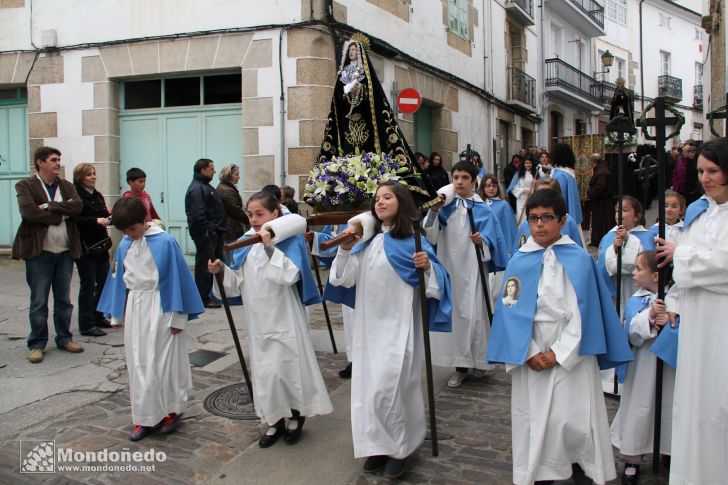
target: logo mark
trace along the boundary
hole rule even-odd
[[[36,441],[20,440],[20,454],[21,460],[20,473],[55,473],[55,440]]]

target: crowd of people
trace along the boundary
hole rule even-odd
[[[25,260],[30,296],[29,361],[40,363],[48,340],[48,297],[54,291],[55,345],[76,354],[84,349],[72,339],[70,284],[75,260],[82,283],[78,298],[80,334],[102,338],[106,329],[124,326],[134,441],[155,432],[170,433],[178,427],[192,388],[184,328],[208,308],[217,308],[215,273],[228,295],[241,297],[246,318],[256,413],[269,427],[258,442],[265,449],[281,438],[290,445],[300,440],[305,418],[333,411],[311,343],[306,307],[326,299],[346,304],[345,327],[351,384],[351,420],[355,458],[365,457],[364,471],[394,479],[405,473],[407,459],[425,440],[426,422],[420,374],[423,344],[422,309],[426,307],[434,364],[454,368],[447,385],[454,388],[502,363],[512,378],[513,483],[547,483],[572,477],[579,483],[604,483],[617,477],[612,445],[619,449],[623,484],[638,484],[640,465],[651,450],[655,405],[655,370],[658,359],[666,364],[662,400],[662,454],[671,456],[671,484],[711,484],[725,481],[728,427],[726,386],[718,386],[728,332],[715,316],[728,309],[728,139],[716,139],[686,152],[685,171],[678,162],[666,200],[665,237],[646,223],[641,201],[625,195],[615,226],[615,201],[609,190],[609,169],[598,153],[591,156],[593,170],[586,192],[591,203],[591,243],[600,245],[597,262],[586,252],[582,232],[584,206],[576,178],[574,153],[569,145],[555,143],[550,152],[525,149],[504,169],[504,180],[485,172],[479,159],[457,162],[447,174],[437,153],[417,161],[438,190],[439,202],[423,214],[404,185],[391,181],[379,184],[370,208],[341,227],[309,232],[289,187],[266,186],[244,203],[236,186],[241,170],[234,164],[222,168],[217,189],[210,185],[216,172],[213,160],[198,159],[185,200],[189,231],[196,248],[194,277],[175,239],[166,233],[145,187],[146,175],[138,168],[126,173],[130,189],[109,211],[97,186],[93,164],[77,164],[72,183],[60,178],[61,152],[44,146],[34,153],[37,173],[15,185],[22,219],[13,248],[13,258]],[[338,233],[344,236],[338,248],[321,258],[331,267],[326,291],[322,296],[313,282],[306,238],[317,243]],[[610,428],[604,398],[604,371],[614,369],[621,386],[621,406]],[[257,235],[260,242],[225,253],[223,244]],[[110,224],[125,234],[110,262]],[[662,268],[671,279],[666,299],[656,298]],[[619,285],[621,307],[614,308]],[[691,202],[697,184],[702,194]]]

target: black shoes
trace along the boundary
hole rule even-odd
[[[267,448],[273,445],[279,438],[285,434],[285,422],[283,418],[282,418],[272,426],[268,430],[274,429],[275,431],[272,435],[267,432],[259,439],[259,446],[262,448]]]
[[[81,335],[86,336],[99,337],[107,335],[107,332],[104,331],[99,328],[95,327],[85,332],[81,332]]]
[[[105,318],[102,318],[97,320],[96,325],[97,328],[112,328],[112,326],[109,320]]]
[[[204,308],[211,309],[217,309],[222,307],[223,306],[219,303],[213,300],[208,300],[208,301],[204,303]]]
[[[639,465],[630,464],[626,464],[623,473],[621,477],[621,485],[637,485],[639,482],[639,473],[640,469]]]
[[[387,456],[381,455],[374,456],[370,456],[365,462],[363,468],[363,473],[374,473],[379,471],[383,469],[387,463],[389,459]]]
[[[296,410],[292,410],[293,416],[289,419],[288,423],[288,427],[285,434],[284,439],[285,443],[291,445],[297,443],[300,437],[305,420],[305,417],[301,417],[300,412]],[[292,429],[290,428],[291,423],[296,423],[296,428]]]
[[[406,470],[406,463],[407,459],[399,459],[389,458],[384,468],[383,477],[391,480],[396,479],[403,475]]]
[[[352,374],[352,363],[349,363],[347,366],[338,373],[339,377],[343,379],[350,379]]]
[[[594,483],[590,478],[586,476],[584,471],[579,464],[572,464],[572,469],[573,473],[572,478],[576,485],[590,485]]]

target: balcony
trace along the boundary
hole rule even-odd
[[[546,59],[545,83],[546,89],[550,96],[558,98],[565,103],[578,106],[580,108],[590,110],[603,110],[601,97],[602,87],[600,82],[558,58]]]
[[[507,67],[508,90],[507,99],[507,103],[521,107],[531,112],[535,111],[535,92],[536,84],[535,79],[516,67]]]
[[[658,77],[658,96],[665,97],[671,102],[676,103],[682,100],[682,79],[667,75],[662,75]]]
[[[610,106],[613,99],[616,88],[616,84],[606,81],[599,81],[597,88],[598,92],[598,96],[601,102],[606,106]],[[633,104],[636,96],[634,90],[628,89]]]
[[[546,6],[552,9],[563,17],[574,26],[591,37],[598,37],[606,34],[604,27],[604,7],[594,0],[548,0]]]
[[[533,26],[535,23],[533,17],[533,5],[532,0],[507,0],[505,3],[506,10],[516,19],[526,26]]]
[[[693,88],[693,108],[702,111],[703,109],[703,85],[695,85]]]

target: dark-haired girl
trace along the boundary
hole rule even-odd
[[[426,428],[425,412],[421,385],[422,331],[417,269],[425,270],[426,293],[428,301],[430,330],[450,331],[449,275],[437,259],[431,247],[422,236],[422,252],[415,252],[415,246],[412,219],[420,216],[406,187],[394,182],[380,184],[367,219],[374,228],[372,237],[355,238],[354,242],[341,245],[332,266],[330,280],[332,284],[352,289],[356,295],[356,306],[354,311],[351,398],[351,415],[355,458],[368,457],[363,470],[370,473],[384,469],[385,477],[396,478],[404,473],[406,459],[424,440]],[[355,232],[351,226],[345,232]]]
[[[288,445],[298,442],[306,417],[331,413],[332,406],[317,363],[309,332],[305,306],[320,302],[310,269],[303,234],[306,225],[305,218],[291,213],[278,219],[282,210],[275,195],[259,191],[248,200],[246,210],[252,228],[240,239],[259,234],[263,242],[234,251],[230,268],[218,260],[208,263],[209,271],[214,274],[224,270],[224,285],[228,296],[242,296],[242,307],[248,327],[249,354],[252,366],[252,381],[256,413],[270,428],[258,441],[262,448],[270,447],[282,436]],[[266,228],[276,223],[275,236]]]

